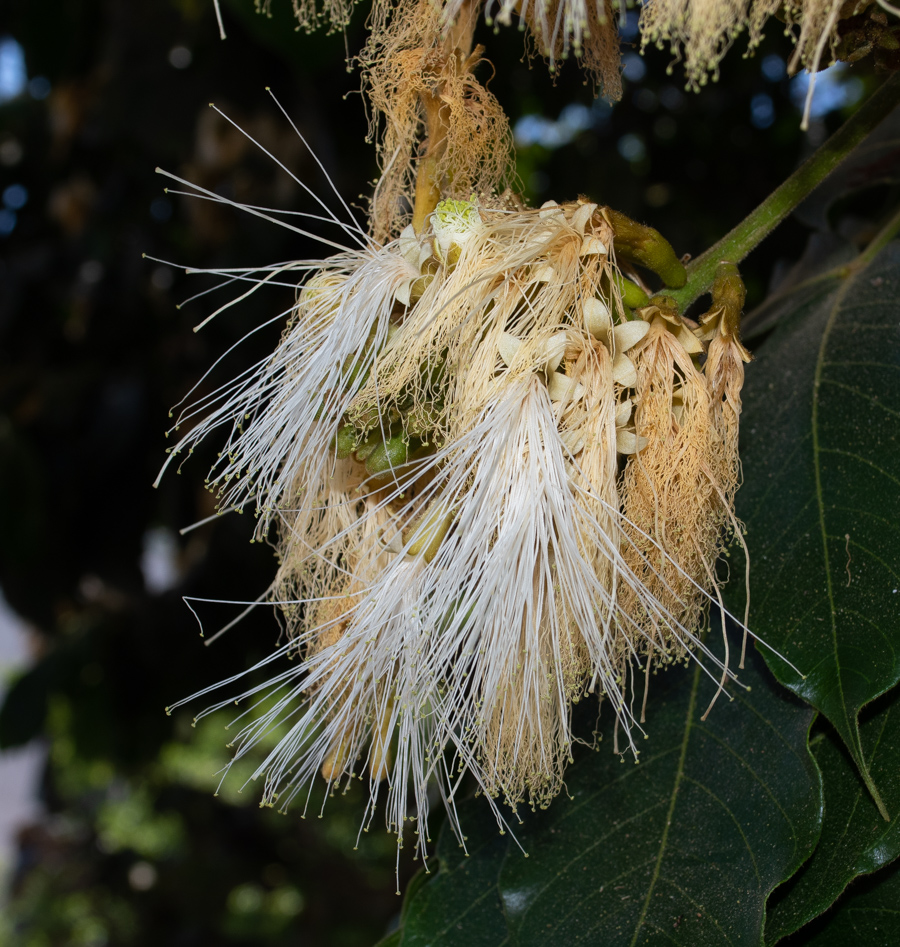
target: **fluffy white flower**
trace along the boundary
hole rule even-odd
[[[656,433],[633,427],[648,415],[641,405],[654,362],[646,354],[651,339],[704,385],[677,333],[688,330],[678,316],[649,307],[645,319],[628,317],[612,252],[615,234],[603,209],[584,202],[516,212],[454,200],[439,206],[426,233],[408,231],[381,247],[351,229],[359,244],[317,264],[287,264],[267,270],[252,286],[305,273],[291,317],[275,353],[183,414],[182,423],[198,419],[173,452],[183,453],[219,427],[227,429],[226,447],[209,476],[223,509],[257,505],[259,537],[277,527],[281,565],[271,595],[285,615],[290,639],[250,673],[273,668],[272,680],[244,692],[236,760],[274,733],[278,740],[253,775],[264,778],[263,802],[286,806],[322,775],[328,788],[360,776],[369,783],[368,822],[383,791],[388,826],[400,836],[407,820],[417,821],[416,847],[427,855],[430,786],[436,786],[458,831],[453,805],[462,779],[470,772],[503,822],[499,801],[545,805],[559,790],[572,747],[571,706],[590,691],[606,698],[634,755],[632,696],[625,688],[634,671],[698,650],[715,662],[696,632],[696,615],[716,582],[694,567],[718,552],[721,517],[704,526],[707,545],[689,563],[652,528],[653,515],[631,522],[623,490],[635,477],[645,448],[659,464],[678,412],[703,400],[655,394],[654,412],[663,418]],[[736,416],[700,427],[728,433],[729,450],[735,450]],[[730,461],[699,468],[701,478],[736,469]],[[229,696],[203,713],[230,705],[237,676],[219,685]],[[715,451],[715,434],[694,451]]]

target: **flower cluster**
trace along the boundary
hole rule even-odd
[[[238,758],[274,730],[280,739],[256,772],[265,776],[264,802],[285,806],[322,774],[329,788],[359,777],[369,781],[369,820],[381,785],[386,785],[387,825],[400,835],[407,819],[417,820],[418,847],[425,853],[430,786],[436,786],[450,812],[462,777],[471,772],[503,821],[496,800],[542,807],[558,792],[573,743],[570,708],[588,692],[605,697],[632,752],[643,713],[634,710],[634,671],[649,672],[698,650],[712,658],[700,635],[704,607],[717,592],[714,564],[727,532],[737,530],[731,504],[738,481],[737,428],[745,352],[736,335],[744,291],[733,267],[722,266],[711,309],[698,324],[681,317],[666,294],[649,297],[634,266],[653,269],[670,287],[684,282],[684,269],[669,245],[657,232],[586,200],[529,210],[473,200],[443,200],[418,232],[410,225],[395,240],[338,253],[317,266],[298,291],[298,301],[275,354],[202,405],[202,418],[172,451],[174,458],[221,425],[231,426],[226,449],[209,477],[222,509],[256,504],[260,537],[277,527],[280,565],[272,596],[286,615],[290,639],[263,664],[294,657],[269,683],[242,696],[267,695],[236,739]]]

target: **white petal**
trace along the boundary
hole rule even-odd
[[[636,453],[645,447],[648,442],[647,438],[641,436],[637,436],[633,431],[625,430],[617,430],[616,435],[616,444],[617,452],[621,454],[631,454]]]
[[[595,203],[580,204],[573,214],[570,220],[570,226],[577,231],[580,235],[584,236],[585,226],[592,216],[597,207]]]
[[[585,391],[584,386],[580,384],[574,379],[557,372],[549,374],[547,386],[549,395],[552,401],[576,401],[582,397]]]
[[[382,540],[382,545],[385,550],[395,554],[399,554],[403,552],[403,541],[401,532],[397,530],[389,541]]]
[[[580,252],[580,256],[595,255],[593,254],[603,255],[607,253],[607,247],[598,237],[591,235],[586,235],[583,240]]]
[[[569,340],[567,332],[559,332],[550,337],[545,344],[543,353],[546,357],[543,367],[548,373],[556,371],[562,361]]]
[[[686,351],[690,354],[701,354],[704,350],[702,344],[687,326],[682,325],[676,334],[678,340]]]
[[[398,239],[398,243],[400,254],[404,259],[418,270],[419,266],[420,242],[412,225],[410,223],[401,233]]]
[[[501,357],[507,366],[511,365],[518,351],[522,344],[522,340],[507,332],[503,332],[498,343],[498,349]]]
[[[564,215],[557,202],[552,200],[548,200],[540,208],[539,216],[544,219],[551,219]]]
[[[624,353],[642,340],[650,329],[650,324],[641,320],[635,320],[626,322],[616,326],[613,331],[615,342],[615,351]]]
[[[396,291],[395,296],[396,300],[405,306],[410,306],[410,299],[411,287],[414,280],[407,280],[400,285]]]
[[[560,433],[560,440],[569,452],[573,455],[579,454],[583,449],[585,445],[585,440],[579,431],[564,431]]]
[[[590,298],[584,303],[583,314],[586,329],[593,337],[601,341],[605,341],[611,327],[611,320],[609,308],[600,298]]]
[[[612,369],[613,380],[624,387],[633,387],[637,381],[637,373],[633,362],[625,355],[620,353],[614,357]]]
[[[628,398],[617,407],[615,415],[615,425],[617,428],[625,426],[630,420],[633,408],[633,400]]]

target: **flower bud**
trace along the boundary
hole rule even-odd
[[[412,441],[403,431],[377,444],[365,459],[365,466],[367,473],[371,476],[383,475],[404,464],[408,459]]]
[[[687,278],[685,268],[667,240],[654,229],[640,224],[617,211],[606,208],[605,213],[615,233],[614,248],[618,258],[627,262],[644,266],[657,274],[668,287],[677,288],[684,286]]]
[[[353,425],[348,424],[343,426],[339,429],[332,442],[332,448],[336,451],[337,457],[343,459],[349,457],[355,450],[358,434],[358,432]]]
[[[648,305],[650,300],[648,295],[642,288],[632,281],[622,276],[614,276],[613,280],[622,300],[623,304],[630,309],[636,309]]]

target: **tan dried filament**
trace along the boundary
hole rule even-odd
[[[478,7],[469,1],[461,3],[453,25],[448,27],[439,4],[421,0],[373,11],[369,41],[360,58],[371,107],[370,135],[377,139],[381,176],[372,201],[370,223],[373,235],[380,242],[396,234],[409,219],[413,203],[427,201],[424,211],[417,211],[419,225],[442,197],[468,199],[473,193],[488,196],[503,188],[512,174],[512,138],[507,117],[497,100],[472,74],[481,59],[481,47],[472,51],[472,38]]]
[[[717,481],[721,450],[713,429],[709,395],[704,377],[672,329],[672,312],[663,313],[655,306],[641,311],[643,316],[652,320],[649,332],[632,354],[637,368],[635,434],[646,439],[646,446],[628,458],[621,487],[625,537],[623,558],[661,610],[650,611],[629,583],[620,587],[620,605],[633,624],[634,645],[640,652],[683,657],[685,648],[680,628],[698,629],[710,590],[710,579],[721,544],[720,529],[729,516],[721,484]]]

